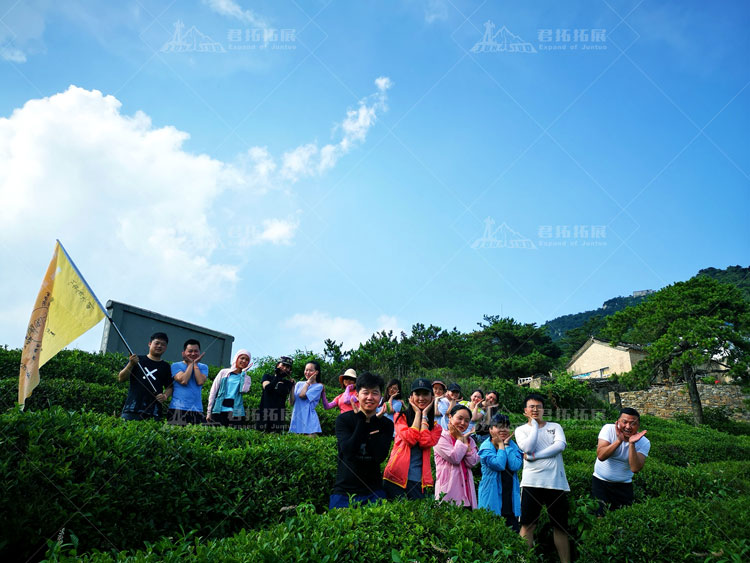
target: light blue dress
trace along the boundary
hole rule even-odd
[[[289,433],[309,434],[322,432],[321,427],[317,413],[315,409],[320,400],[323,389],[323,384],[316,383],[308,387],[305,398],[300,397],[300,393],[305,382],[296,382],[294,390],[295,400],[289,429]]]

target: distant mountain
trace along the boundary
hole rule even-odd
[[[543,325],[547,330],[553,341],[558,341],[562,339],[567,331],[578,328],[584,325],[594,317],[605,317],[613,314],[630,306],[635,306],[645,299],[652,291],[637,291],[634,295],[626,297],[620,296],[605,301],[601,307],[597,309],[573,314],[564,315],[551,320]]]
[[[697,276],[705,276],[721,282],[735,285],[743,292],[744,298],[750,300],[750,267],[744,267],[737,265],[735,266],[730,266],[724,270],[710,267],[711,268],[702,269],[698,272]]]
[[[553,341],[561,341],[568,331],[582,327],[595,317],[603,318],[628,307],[637,305],[654,291],[647,290],[645,291],[636,291],[629,297],[616,297],[607,301],[598,309],[572,314],[564,315],[551,320],[544,324]],[[743,293],[746,299],[750,300],[750,267],[744,267],[737,265],[723,269],[711,268],[701,269],[696,276],[706,276],[721,282],[736,285]],[[592,326],[597,323],[593,322]]]

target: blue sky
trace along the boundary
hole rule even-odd
[[[539,323],[560,315],[595,308],[608,298],[687,279],[703,267],[747,264],[750,153],[748,143],[750,10],[745,2],[723,2],[719,7],[700,2],[519,2],[439,0],[251,2],[238,0],[100,3],[2,0],[0,4],[0,188],[2,199],[0,341],[18,348],[43,274],[59,237],[101,300],[115,299],[229,333],[256,356],[281,354],[304,348],[321,351],[324,338],[334,338],[350,349],[379,329],[406,330],[418,322],[469,331],[488,313]],[[98,349],[101,324],[74,344],[85,349]]]

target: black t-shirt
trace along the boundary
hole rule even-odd
[[[261,383],[262,387],[264,382],[268,381],[269,385],[263,387],[260,405],[260,409],[283,409],[289,396],[293,386],[292,382],[289,378],[279,376],[274,373],[268,373],[263,376]]]
[[[513,507],[512,503],[513,489],[513,472],[506,467],[500,472],[502,491],[502,510],[501,508],[502,515],[513,515]],[[507,447],[505,451],[508,451]]]
[[[172,385],[171,365],[163,360],[156,361],[152,360],[146,355],[139,355],[139,363],[142,368],[137,365],[132,368],[130,375],[130,384],[128,394],[122,410],[123,413],[139,414],[145,417],[161,418],[162,413],[162,407],[160,402],[156,399],[156,395],[163,393],[164,389]]]
[[[349,411],[337,416],[335,427],[338,445],[338,467],[333,494],[350,494],[361,495],[370,494],[382,488],[382,476],[381,463],[387,458],[393,437],[394,425],[388,418],[372,416],[368,424],[364,413]]]

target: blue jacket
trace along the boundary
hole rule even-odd
[[[521,468],[523,460],[522,452],[512,439],[504,450],[495,448],[490,439],[486,439],[482,444],[479,450],[481,465],[482,477],[479,485],[478,508],[486,508],[500,515],[502,514],[502,484],[500,472],[507,468],[513,473],[512,511],[515,516],[520,517],[520,487],[517,472]]]

